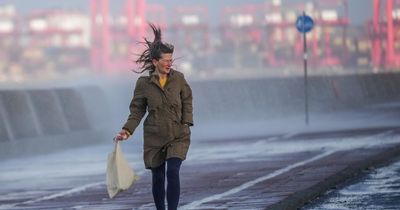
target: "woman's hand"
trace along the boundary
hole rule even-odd
[[[124,129],[123,129],[115,136],[115,140],[118,141],[122,141],[128,139],[130,135],[129,131],[128,131]]]

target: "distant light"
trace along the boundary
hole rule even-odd
[[[79,35],[73,35],[69,36],[67,41],[67,45],[72,47],[81,46],[83,45],[83,41],[81,36]]]
[[[1,20],[0,23],[0,33],[8,33],[13,31],[14,29],[14,25],[11,21],[5,20]]]
[[[400,19],[400,9],[397,9],[392,11],[392,15],[393,19]]]
[[[291,12],[287,12],[285,16],[286,21],[291,22],[295,22],[297,18],[297,13],[293,11]]]
[[[103,19],[101,15],[96,15],[95,20],[96,24],[99,25],[103,23]]]
[[[282,42],[283,38],[283,31],[279,29],[278,29],[274,31],[273,36],[273,40],[277,42]]]
[[[3,16],[10,16],[8,17],[14,16],[16,15],[16,11],[15,6],[11,5],[4,5],[6,6],[1,6],[0,9],[0,15]]]
[[[281,6],[281,0],[273,0],[272,3],[272,5],[277,7],[280,6]]]
[[[42,31],[47,29],[48,28],[48,24],[46,20],[42,19],[33,19],[35,20],[31,20],[29,24],[30,29],[34,31]]]
[[[185,25],[196,25],[200,23],[200,18],[196,15],[184,15],[182,18],[182,23]]]
[[[322,20],[330,21],[334,21],[338,20],[338,15],[337,11],[333,10],[324,10],[321,12],[321,16]]]
[[[314,4],[312,2],[308,2],[307,4],[306,2],[305,9],[307,12],[310,12],[314,10]]]
[[[283,18],[282,19],[282,15],[279,13],[273,13],[271,14],[266,14],[265,17],[267,23],[281,23]]]
[[[235,25],[240,27],[243,26],[247,26],[252,24],[253,22],[254,21],[252,16],[247,14],[237,14],[239,15],[231,16],[230,21],[232,25]]]
[[[69,15],[67,16],[61,16],[52,20],[52,26],[58,27],[60,29],[65,31],[69,31],[73,30],[78,29],[81,27],[80,23],[84,22],[78,17]]]
[[[118,23],[121,25],[127,25],[128,21],[127,17],[123,16],[120,16],[118,19]]]
[[[143,19],[142,18],[138,16],[139,17],[135,17],[134,20],[134,24],[137,26],[141,26],[143,22]]]

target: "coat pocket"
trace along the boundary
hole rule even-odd
[[[172,127],[174,138],[183,138],[190,135],[190,131],[191,133],[189,126],[179,123],[176,123],[176,121],[173,127]]]
[[[159,130],[158,126],[154,125],[145,125],[144,128],[144,132],[147,133],[158,133],[159,131]]]
[[[185,135],[191,134],[190,126],[183,124],[182,123],[181,128],[182,130]]]

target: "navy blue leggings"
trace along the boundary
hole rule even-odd
[[[165,167],[167,162],[167,194],[168,210],[176,210],[179,202],[180,192],[180,185],[179,172],[182,161],[180,158],[170,158],[160,166],[156,168],[152,169],[152,191],[154,200],[157,210],[165,210]]]

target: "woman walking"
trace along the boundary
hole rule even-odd
[[[144,152],[143,156],[146,169],[150,169],[152,173],[152,191],[154,200],[157,210],[161,210],[165,209],[165,194],[167,198],[168,210],[172,210],[177,209],[180,193],[180,187],[179,172],[182,161],[185,160],[190,144],[190,137],[191,133],[190,128],[193,124],[192,91],[184,76],[181,72],[172,69],[174,46],[170,44],[162,42],[161,37],[161,31],[159,27],[149,24],[154,34],[154,40],[151,42],[145,38],[144,42],[147,48],[139,57],[136,61],[140,65],[141,73],[148,71],[148,76],[142,76],[137,80],[132,101],[129,106],[130,114],[125,124],[122,129],[117,135],[116,140],[126,140],[132,135],[147,111],[148,114],[144,122]],[[167,178],[167,190],[165,191],[165,175]]]

